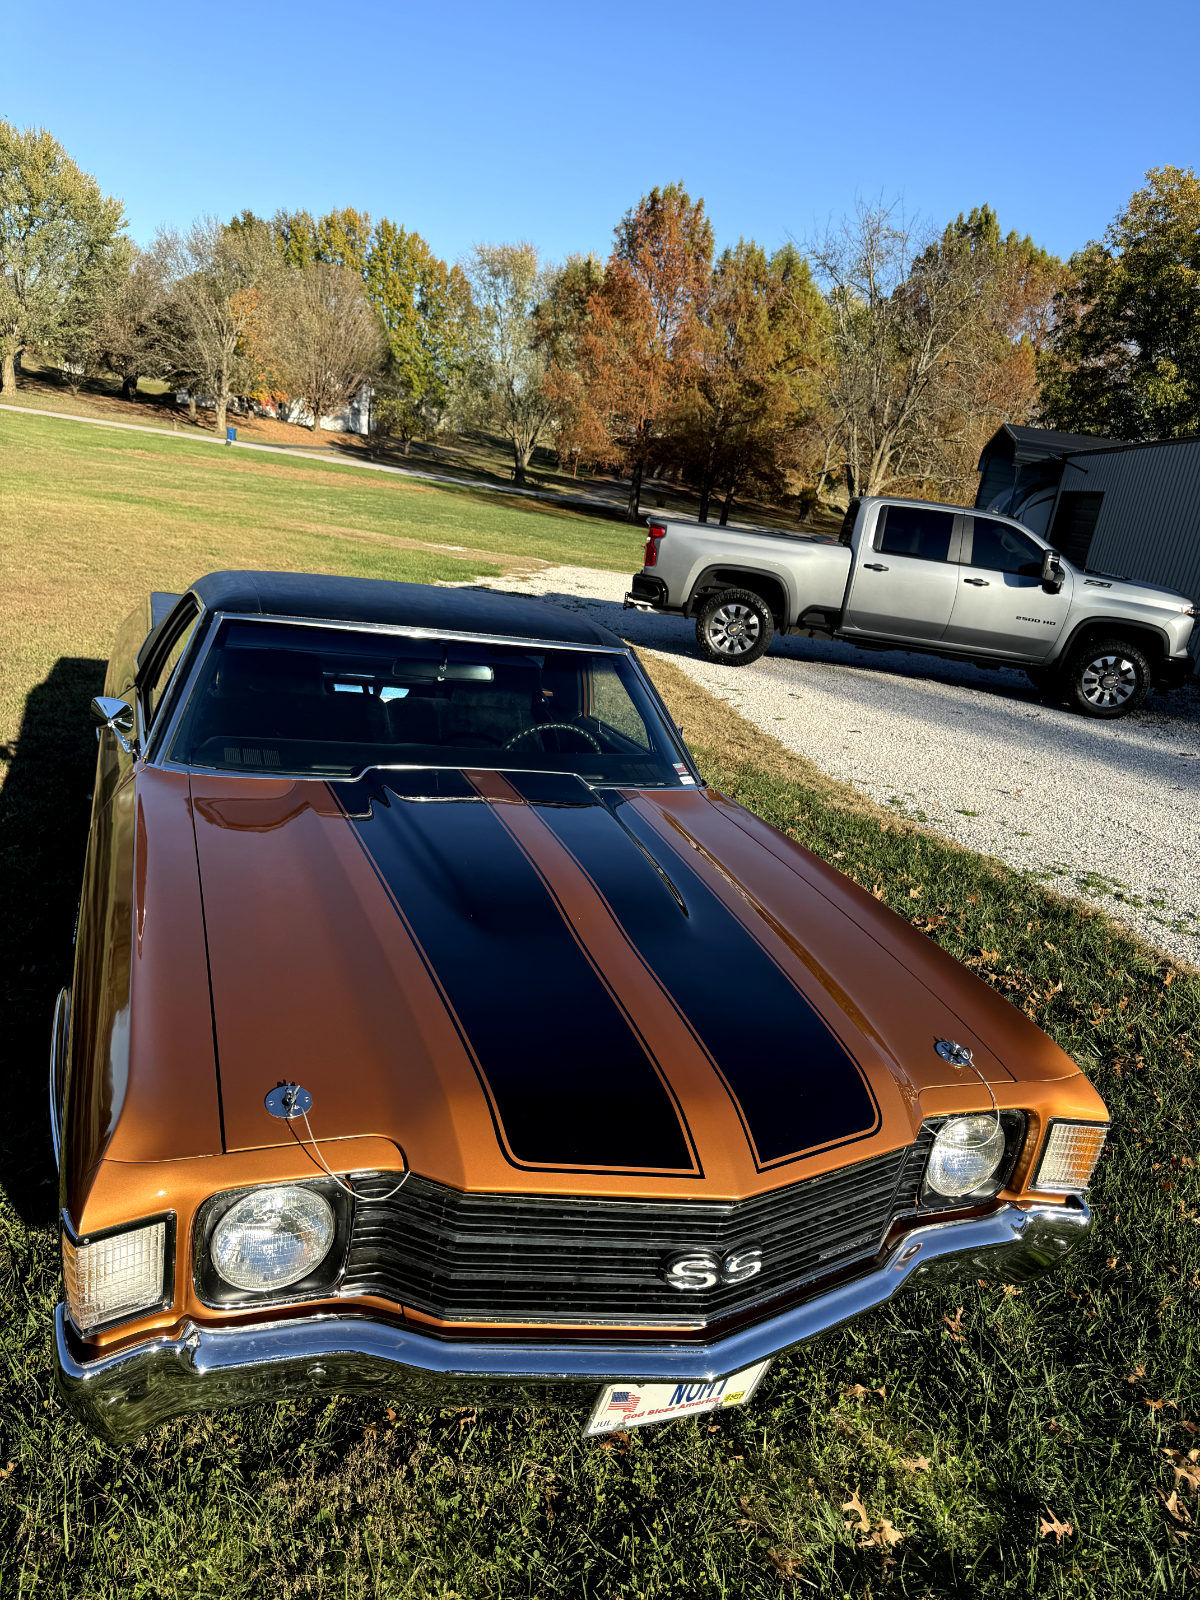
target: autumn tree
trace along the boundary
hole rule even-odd
[[[1041,414],[1046,424],[1071,431],[1127,439],[1167,438],[1200,433],[1200,183],[1192,168],[1163,167],[1146,172],[1146,186],[1136,191],[1106,231],[1102,242],[1092,242],[1068,261],[1068,282],[1059,299],[1052,347],[1039,363]]]
[[[586,323],[577,340],[579,388],[567,441],[589,458],[630,471],[627,520],[638,516],[642,480],[648,461],[663,439],[671,411],[690,383],[693,358],[711,286],[713,238],[702,200],[692,201],[681,185],[654,190],[627,213],[615,231],[615,245],[600,285],[588,298]],[[557,375],[551,384],[556,395],[565,387]]]
[[[602,289],[605,267],[595,254],[570,254],[563,266],[551,275],[547,293],[535,311],[535,341],[549,361],[545,388],[553,401],[560,458],[571,461],[574,475],[579,465],[578,419],[583,400],[583,381],[581,369],[581,339],[591,326],[590,299]]]
[[[674,450],[700,494],[698,521],[707,522],[712,494],[719,487],[725,492],[720,522],[725,526],[734,498],[750,485],[778,499],[786,495],[797,452],[798,434],[806,419],[801,380],[807,366],[811,333],[820,316],[820,300],[807,265],[794,246],[786,246],[769,258],[759,245],[742,240],[718,259],[691,362],[691,381],[681,397],[673,416]]]
[[[161,319],[167,297],[161,261],[153,252],[140,250],[129,241],[118,241],[110,271],[106,273],[94,307],[94,320],[88,334],[88,359],[116,374],[121,380],[123,398],[131,400],[135,397],[139,378],[165,376],[168,368],[162,346]]]
[[[385,347],[381,327],[365,293],[360,277],[348,268],[318,260],[291,274],[280,305],[271,346],[283,384],[292,397],[301,399],[310,414],[312,431],[317,431],[322,417],[342,410],[377,370]]]
[[[357,275],[386,333],[386,360],[376,375],[374,412],[377,431],[410,440],[421,429],[437,424],[456,394],[468,360],[471,326],[471,295],[464,272],[437,258],[421,236],[384,219],[374,223],[368,213],[346,208],[315,218],[306,211],[277,212],[270,224],[276,247],[286,266],[299,270],[319,261],[339,266]]]
[[[465,265],[475,311],[475,347],[471,366],[478,415],[503,436],[512,451],[514,481],[524,484],[531,455],[556,418],[556,400],[546,383],[550,359],[537,337],[536,309],[549,292],[553,275],[541,265],[536,247],[524,243],[475,246]]]
[[[226,226],[210,216],[197,222],[185,233],[163,229],[156,242],[155,253],[169,290],[160,317],[160,348],[165,364],[179,386],[212,399],[217,432],[223,432],[231,396],[259,393],[267,381],[261,362],[270,345],[268,326],[278,300],[278,260],[265,228]]]
[[[809,383],[824,444],[823,477],[842,472],[847,494],[875,494],[897,484],[960,485],[968,475],[978,449],[982,420],[1003,421],[1014,400],[1003,389],[1022,369],[1008,364],[1021,340],[1032,341],[1031,329],[1045,329],[1058,264],[1013,234],[1002,240],[992,213],[985,207],[938,235],[918,232],[886,207],[859,206],[856,215],[810,246],[809,259],[826,294]],[[1013,420],[1027,420],[1033,359],[1027,348],[1024,366],[1027,393]]]
[[[102,275],[124,222],[120,201],[104,196],[94,179],[82,172],[50,134],[40,129],[21,130],[0,120],[0,395],[16,392],[15,358],[31,345],[53,354],[82,339],[94,304],[94,285]]]

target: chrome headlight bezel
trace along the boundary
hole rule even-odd
[[[333,1296],[343,1276],[353,1213],[353,1201],[341,1184],[328,1177],[246,1185],[214,1194],[198,1209],[193,1234],[193,1280],[197,1297],[204,1305],[217,1309],[234,1309],[288,1304]],[[236,1288],[221,1277],[215,1266],[211,1246],[215,1231],[228,1212],[247,1196],[285,1188],[296,1188],[315,1191],[328,1203],[334,1218],[334,1238],[325,1256],[307,1276],[283,1287],[259,1291]]]
[[[61,1215],[63,1275],[67,1315],[72,1327],[82,1336],[90,1337],[171,1308],[175,1299],[176,1214],[173,1210],[139,1218],[111,1227],[78,1234],[64,1210]],[[162,1226],[162,1271],[157,1293],[147,1294],[142,1303],[123,1307],[117,1315],[95,1320],[78,1320],[77,1298],[68,1287],[67,1252],[71,1251],[77,1263],[79,1251],[148,1229]]]
[[[1025,1142],[1028,1120],[1025,1111],[1006,1108],[999,1113],[1005,1144],[1000,1163],[990,1178],[969,1192],[961,1195],[949,1196],[940,1193],[931,1186],[928,1175],[928,1158],[922,1174],[919,1202],[922,1209],[948,1210],[969,1208],[992,1199],[1006,1186],[1013,1174]],[[944,1127],[962,1116],[995,1115],[990,1112],[966,1112],[926,1119],[924,1127],[933,1131],[935,1139]]]

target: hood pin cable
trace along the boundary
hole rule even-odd
[[[270,1114],[285,1121],[301,1148],[305,1150],[305,1144],[293,1126],[295,1118],[302,1118],[312,1147],[313,1158],[332,1180],[353,1199],[365,1203],[382,1203],[394,1197],[406,1183],[411,1171],[405,1157],[405,1169],[400,1181],[388,1194],[381,1196],[360,1195],[331,1169],[325,1160],[309,1123],[308,1114],[313,1102],[311,1094],[300,1085],[293,1083],[281,1083],[265,1097],[265,1105]]]

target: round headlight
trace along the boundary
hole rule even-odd
[[[926,1175],[926,1186],[941,1196],[954,1197],[968,1194],[987,1182],[999,1168],[1005,1154],[1005,1135],[993,1114],[977,1114],[951,1118],[937,1133],[929,1159]]]
[[[333,1244],[335,1224],[332,1208],[320,1193],[298,1186],[283,1185],[253,1192],[240,1199],[226,1212],[214,1231],[210,1247],[213,1264],[222,1279],[239,1289],[262,1292],[285,1287],[302,1279],[319,1266]]]

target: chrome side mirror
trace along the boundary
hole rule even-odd
[[[115,735],[123,751],[128,755],[136,755],[136,747],[133,738],[135,731],[135,715],[133,707],[127,701],[107,696],[98,696],[91,701],[91,710],[98,723],[109,728]]]
[[[1041,582],[1048,591],[1056,593],[1060,591],[1065,581],[1065,573],[1057,553],[1051,549],[1047,549],[1044,554],[1041,573]]]

